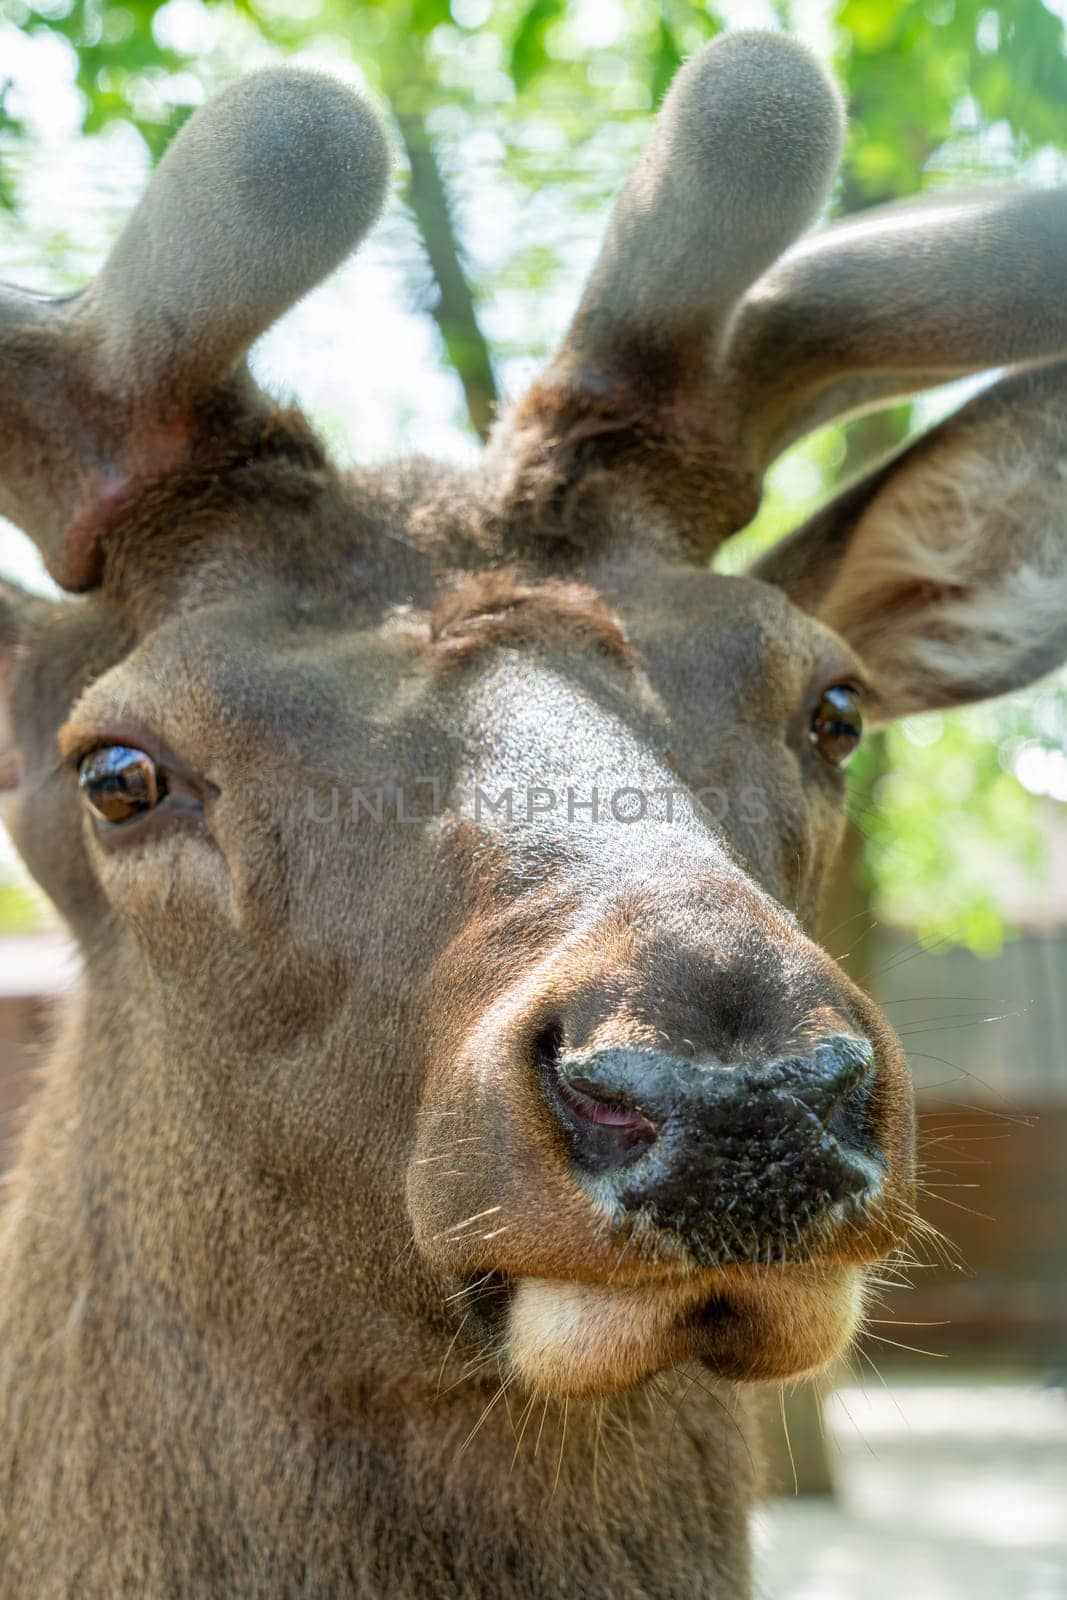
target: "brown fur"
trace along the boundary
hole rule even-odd
[[[741,34],[687,66],[625,201],[567,347],[471,475],[411,463],[343,478],[296,415],[275,410],[239,368],[247,340],[355,240],[381,194],[382,144],[365,109],[305,75],[254,77],[193,121],[98,287],[74,302],[0,301],[1,496],[81,600],[60,605],[0,595],[0,682],[10,719],[12,835],[79,942],[87,973],[41,1076],[0,1220],[0,1599],[513,1600],[741,1600],[750,1593],[746,1519],[756,1491],[753,1384],[809,1371],[842,1349],[861,1315],[864,1267],[895,1247],[911,1223],[912,1107],[903,1051],[886,1022],[811,937],[843,821],[843,783],[810,742],[812,712],[828,685],[866,682],[884,714],[1018,684],[1067,651],[1017,564],[1062,575],[1062,551],[1042,523],[1064,469],[1055,367],[1013,380],[843,497],[752,577],[722,578],[691,562],[750,513],[757,488],[734,373],[718,384],[740,298],[824,194],[841,127],[835,92],[805,52],[782,40]],[[849,1224],[833,1209],[765,1268],[719,1218],[723,1265],[701,1266],[684,1233],[617,1212],[579,1173],[539,1072],[546,1036],[574,1051],[643,1050],[720,1073],[861,1034],[875,1051],[867,1127],[885,1174]],[[107,831],[78,796],[78,759],[115,742],[142,748],[197,800]],[[992,509],[970,445],[1006,450],[1021,475],[1009,522]],[[636,822],[610,809],[619,790],[653,797]],[[964,681],[959,642],[972,622],[984,645]],[[121,287],[151,333],[139,358]],[[244,219],[247,267],[232,255],[231,213]],[[1039,296],[1044,234],[1026,249]],[[155,303],[152,259],[171,250]]]
[[[477,651],[493,646],[558,646],[570,640],[576,648],[595,648],[628,668],[635,658],[620,624],[593,589],[571,582],[529,580],[516,571],[498,568],[465,578],[444,594],[430,613],[430,638],[449,659],[467,662]]]

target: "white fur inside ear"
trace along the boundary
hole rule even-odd
[[[840,572],[819,609],[819,616],[855,644],[893,715],[1001,693],[1034,680],[1067,657],[1067,423],[1058,407],[1000,405],[996,386],[967,409],[949,423],[936,446],[907,457],[859,522]]]

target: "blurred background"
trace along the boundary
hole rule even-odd
[[[124,0],[0,0],[0,275],[51,294],[81,286],[97,268],[169,138],[212,89],[249,67],[290,57],[349,78],[390,107],[399,178],[386,217],[361,255],[288,316],[254,353],[260,381],[301,403],[342,459],[368,460],[413,449],[461,460],[472,457],[498,406],[522,390],[563,332],[620,182],[681,59],[720,30],[754,26],[792,30],[832,63],[850,100],[849,148],[829,214],[838,216],[920,191],[1002,180],[1067,185],[1067,0],[792,0],[667,0]],[[760,1520],[761,1592],[773,1600],[1067,1597],[1067,674],[975,711],[912,719],[870,744],[852,770],[849,841],[823,931],[829,948],[887,1009],[909,1051],[920,1105],[924,1214],[946,1238],[887,1268],[868,1336],[821,1406],[809,1390],[786,1398],[790,1453],[776,1404],[769,1426],[781,1492]],[[25,1097],[52,1001],[77,975],[60,926],[26,880],[0,830],[0,1160],[14,1105]],[[961,401],[966,385],[812,436],[775,466],[758,520],[721,552],[720,566],[737,569],[840,482]],[[0,574],[45,590],[49,582],[25,538],[0,521]]]

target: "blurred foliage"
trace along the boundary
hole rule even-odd
[[[981,953],[994,953],[1003,937],[1003,913],[996,876],[1008,868],[1037,877],[1044,863],[1043,841],[1033,825],[1033,800],[1004,764],[1002,750],[1007,729],[1019,714],[1009,703],[994,718],[982,713],[939,718],[925,717],[887,730],[884,760],[876,766],[869,750],[866,761],[873,770],[868,800],[854,804],[850,812],[867,839],[863,865],[888,922],[911,922],[919,906],[923,934],[929,941],[966,943]],[[861,786],[865,775],[862,768],[854,781]]]
[[[9,79],[0,78],[0,208],[10,211],[15,207],[14,190],[7,162],[3,158],[22,135],[23,131],[19,120],[11,115],[8,106],[11,84]]]
[[[504,339],[488,340],[480,320],[502,283],[530,307],[520,322],[538,345],[537,297],[574,290],[568,220],[603,207],[644,136],[648,117],[684,56],[723,27],[777,21],[801,32],[819,26],[850,101],[850,133],[834,209],[844,213],[933,186],[1020,172],[1054,173],[1067,145],[1067,64],[1062,16],[1040,0],[826,0],[821,10],[806,3],[698,5],[685,0],[263,0],[5,0],[5,25],[65,41],[75,55],[86,137],[118,121],[134,125],[154,159],[206,90],[245,66],[292,53],[356,66],[396,112],[402,145],[430,153],[429,179],[447,203],[412,206],[430,268],[424,297],[439,326],[441,359],[457,369],[475,422],[496,393],[493,365],[513,354]],[[933,938],[953,937],[988,951],[1001,938],[1005,919],[988,864],[995,857],[1034,872],[1040,863],[1039,802],[1010,774],[1014,750],[1033,742],[1067,763],[1067,690],[1055,685],[987,709],[905,725],[874,745],[857,768],[854,810],[866,836],[861,869],[878,908]],[[825,430],[775,466],[758,521],[722,554],[721,566],[737,569],[869,456],[873,435],[863,425]],[[559,195],[550,235],[535,219],[485,265],[469,246],[470,224],[494,184],[498,194]],[[11,156],[25,136],[0,76],[0,159]],[[902,438],[911,423],[908,408],[897,408],[873,432],[879,449]],[[8,158],[0,171],[0,206],[19,209],[18,185]],[[478,202],[465,191],[473,136],[479,136]]]
[[[851,133],[845,184],[846,207],[916,191],[930,180],[931,168],[1003,165],[1010,170],[1030,151],[1067,142],[1067,69],[1063,22],[1039,1],[991,6],[984,0],[938,0],[900,5],[896,0],[846,0],[835,13],[841,41],[839,63],[850,93]],[[989,135],[996,128],[1002,135],[999,156]]]
[[[0,933],[12,934],[30,931],[41,926],[43,909],[40,897],[18,881],[7,881],[3,875],[3,867],[0,863]]]

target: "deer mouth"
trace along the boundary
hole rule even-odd
[[[636,1386],[666,1368],[696,1359],[715,1375],[733,1381],[768,1381],[800,1376],[819,1368],[846,1348],[858,1327],[862,1303],[862,1269],[848,1268],[791,1268],[773,1280],[743,1269],[639,1288],[521,1277],[502,1283],[491,1308],[494,1339],[511,1368],[531,1390],[561,1398],[595,1398]]]
[[[426,1193],[426,1244],[432,1259],[467,1290],[463,1300],[487,1345],[527,1388],[560,1398],[607,1395],[640,1384],[673,1365],[696,1360],[729,1381],[780,1379],[816,1370],[846,1347],[858,1323],[864,1270],[900,1242],[895,1192],[869,1107],[880,1063],[869,1037],[837,1017],[791,1049],[724,1064],[715,1057],[679,1054],[635,1040],[603,1043],[581,1019],[570,1034],[560,1021],[545,1029],[542,1012],[535,1022],[522,1010],[467,1046],[479,1064],[465,1121],[509,1160],[492,1166],[492,1184],[471,1185],[455,1209],[433,1166],[449,1156],[430,1142],[413,1166],[412,1194]],[[499,1064],[489,1092],[484,1060]]]

